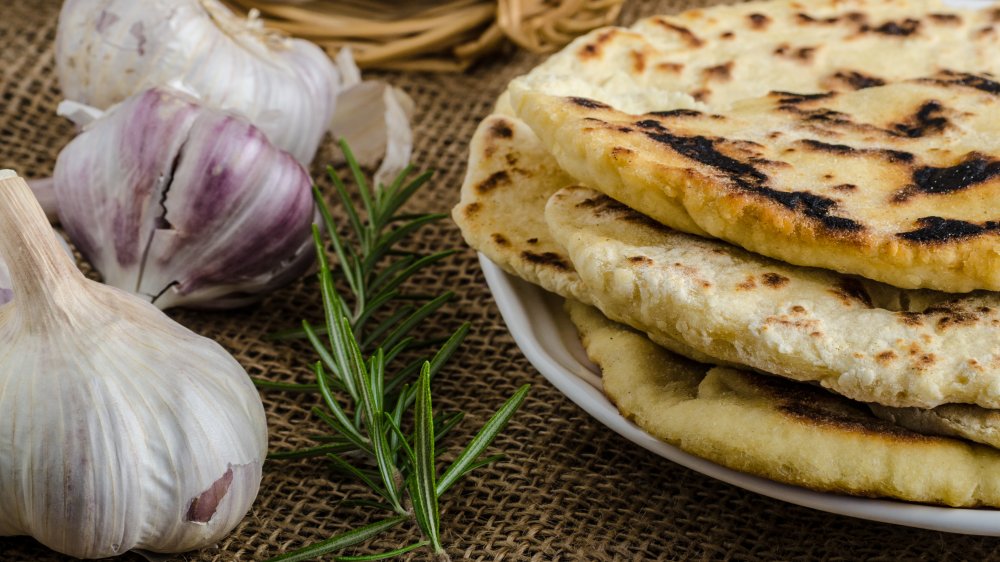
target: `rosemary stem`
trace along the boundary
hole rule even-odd
[[[459,422],[461,414],[433,415],[430,382],[469,332],[467,323],[445,338],[435,338],[425,322],[453,296],[450,291],[438,296],[408,292],[405,283],[417,273],[453,254],[453,249],[429,254],[399,251],[396,245],[428,224],[447,217],[439,214],[406,214],[398,211],[431,174],[426,173],[408,182],[409,166],[389,187],[367,183],[347,144],[341,146],[364,207],[356,206],[344,182],[332,168],[327,168],[350,227],[343,237],[318,188],[313,191],[328,240],[314,227],[325,321],[321,328],[304,321],[301,331],[286,332],[294,337],[306,336],[321,359],[314,363],[316,384],[257,383],[264,388],[289,391],[319,391],[323,400],[311,411],[335,432],[335,442],[277,454],[273,458],[324,457],[341,471],[365,483],[382,500],[367,503],[394,515],[389,518],[286,554],[274,560],[308,560],[357,544],[405,521],[416,524],[425,540],[378,555],[379,560],[431,545],[430,559],[451,561],[441,542],[439,496],[473,469],[488,465],[503,455],[484,456],[488,447],[523,401],[528,389],[526,384],[495,413],[440,477],[436,468],[436,442]],[[335,282],[331,260],[339,260],[339,272],[350,291],[341,294]],[[403,420],[410,411],[415,418],[412,433],[404,432]],[[440,345],[432,357],[426,357],[429,347]]]

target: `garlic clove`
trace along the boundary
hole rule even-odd
[[[57,551],[82,558],[110,557],[136,548],[156,552],[181,552],[210,545],[229,533],[245,515],[257,493],[267,445],[266,420],[258,393],[240,365],[219,345],[175,323],[154,306],[124,292],[86,279],[62,250],[25,182],[4,173],[0,179],[0,253],[8,262],[17,299],[0,308],[0,337],[7,343],[0,352],[0,484],[0,536],[29,535]]]
[[[311,229],[315,211],[309,175],[293,157],[273,146],[264,134],[243,117],[205,107],[192,97],[161,87],[131,97],[92,122],[60,154],[56,164],[55,182],[60,220],[73,241],[109,284],[140,295],[164,309],[175,306],[222,307],[242,306],[301,276],[314,262]]]
[[[338,54],[335,61],[343,78],[344,90],[338,98],[330,129],[335,138],[347,141],[355,157],[362,166],[371,167],[382,161],[374,176],[376,183],[388,183],[409,164],[413,141],[410,123],[415,107],[411,98],[404,92],[381,81],[362,81],[360,71],[354,62],[350,48],[344,48]]]
[[[288,38],[263,28],[260,20],[239,18],[217,0],[66,0],[60,15],[56,41],[56,66],[63,92],[68,99],[103,109],[147,88],[180,82],[213,107],[242,113],[269,136],[270,141],[306,165],[312,160],[329,124],[340,85],[340,75],[323,50],[308,41]]]

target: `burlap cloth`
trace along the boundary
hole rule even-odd
[[[505,328],[472,251],[467,249],[417,282],[433,294],[451,288],[459,297],[436,320],[443,331],[469,320],[474,327],[460,354],[436,381],[436,410],[465,410],[468,415],[459,432],[445,443],[464,443],[494,409],[522,383],[535,385],[528,399],[495,447],[510,458],[478,472],[447,493],[442,500],[444,541],[452,557],[479,560],[854,560],[865,559],[988,560],[999,547],[999,540],[918,530],[836,516],[776,501],[718,482],[659,458],[607,430],[547,383],[523,357]],[[53,70],[53,45],[59,1],[17,0],[0,8],[0,167],[12,167],[31,177],[50,175],[59,149],[73,136],[70,125],[54,113],[61,94]],[[337,476],[320,461],[268,462],[259,498],[245,521],[217,547],[180,557],[192,561],[260,560],[374,520],[365,508],[340,506],[345,498],[367,498],[362,487]],[[457,199],[470,136],[508,80],[539,62],[539,57],[507,52],[463,75],[389,74],[385,76],[409,92],[416,102],[416,163],[437,169],[435,180],[412,201],[413,211],[449,211]],[[258,307],[231,313],[178,312],[174,317],[194,330],[222,342],[252,374],[279,380],[306,380],[313,355],[304,345],[269,342],[261,336],[316,315],[319,299],[315,281],[308,278],[268,298]],[[309,413],[314,397],[264,392],[272,450],[309,444],[308,435],[322,430]],[[25,538],[0,539],[0,562],[67,560]],[[449,222],[426,229],[415,245],[430,249],[465,247],[457,228]],[[629,23],[644,14],[674,11],[703,2],[629,2],[621,20]],[[383,541],[350,551],[359,554],[400,546],[416,534],[401,529]],[[334,152],[328,143],[317,159],[316,178]]]

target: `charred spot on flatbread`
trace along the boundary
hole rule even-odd
[[[733,61],[729,61],[729,62],[706,68],[702,72],[703,78],[707,81],[711,81],[724,82],[730,80],[732,76]]]
[[[825,88],[832,90],[857,90],[885,85],[886,81],[882,78],[854,70],[839,70],[821,80],[821,85]]]
[[[572,270],[572,266],[568,262],[564,256],[554,252],[549,252],[539,253],[525,250],[521,253],[521,257],[526,261],[541,266],[554,268],[561,271],[568,271]]]
[[[751,29],[758,31],[766,30],[772,21],[770,17],[761,13],[750,13],[747,17]]]
[[[645,121],[640,125],[646,128],[645,134],[651,139],[668,147],[684,156],[716,171],[726,178],[731,187],[769,200],[787,209],[817,222],[827,229],[845,233],[861,231],[865,228],[862,224],[850,218],[835,215],[837,204],[832,198],[808,192],[790,192],[777,190],[768,186],[769,176],[750,163],[738,160],[727,155],[720,151],[717,145],[725,141],[721,139],[712,139],[702,136],[683,136],[672,134],[660,124],[654,121]]]
[[[616,28],[612,28],[599,34],[594,40],[583,45],[579,51],[579,56],[584,59],[600,57],[603,49],[605,45],[614,39],[618,32]]]
[[[888,162],[893,163],[908,163],[914,161],[914,154],[900,150],[877,148],[858,148],[843,144],[832,143],[811,139],[804,139],[797,142],[804,148],[818,152],[824,152],[841,155],[861,155],[872,156],[883,158]]]
[[[939,85],[944,86],[965,87],[972,88],[995,95],[1000,95],[1000,84],[987,74],[972,74],[946,70],[933,77],[923,79],[922,81]]]
[[[1000,161],[985,156],[975,151],[966,155],[957,165],[938,167],[924,166],[913,169],[912,182],[893,193],[890,199],[892,203],[904,203],[919,195],[942,196],[972,188],[990,181],[1000,175]],[[922,228],[934,230],[947,227],[974,235],[973,228],[956,224],[946,225],[940,217],[925,217],[925,224],[921,224]],[[990,230],[992,225],[986,224],[984,230]]]
[[[818,46],[802,46],[794,47],[787,43],[783,43],[774,49],[774,55],[797,61],[803,63],[811,62],[819,48]]]
[[[704,45],[705,42],[688,28],[670,21],[665,18],[657,18],[652,21],[664,28],[675,33],[680,36],[682,40],[686,43],[689,48],[698,48]]]
[[[874,308],[873,299],[866,289],[863,284],[856,279],[847,277],[843,277],[838,280],[834,286],[830,289],[830,293],[836,296],[846,305],[850,306],[859,303],[868,308]]]
[[[766,286],[775,289],[783,287],[790,282],[789,278],[780,274],[772,272],[767,272],[762,275],[761,278],[762,283]]]
[[[873,27],[866,25],[862,25],[860,29],[860,33],[874,32],[882,35],[904,37],[908,37],[917,33],[921,28],[922,24],[921,20],[914,18],[907,18],[899,21],[888,21],[878,26]]]
[[[513,137],[513,131],[509,122],[502,119],[498,119],[490,126],[489,130],[492,137],[499,139],[509,139]]]
[[[662,62],[657,64],[657,70],[674,74],[679,74],[683,71],[685,66],[683,63],[673,62]]]
[[[744,373],[747,382],[763,394],[775,400],[779,411],[797,421],[847,432],[884,436],[896,440],[926,441],[933,439],[871,416],[868,412],[853,404],[820,388],[776,377],[751,373]]]
[[[912,116],[903,122],[895,123],[890,126],[893,131],[908,138],[915,138],[943,132],[950,125],[945,113],[945,106],[936,100],[928,100],[921,105]]]
[[[702,111],[691,109],[672,109],[674,110],[658,111],[649,112],[648,115],[668,118],[677,117],[699,117],[704,115]],[[655,121],[651,121],[649,126],[654,127],[658,125]]]
[[[988,221],[978,224],[962,220],[944,218],[936,216],[921,217],[916,221],[919,228],[897,234],[898,237],[908,241],[926,244],[939,244],[967,239],[1000,231],[1000,221]]]
[[[610,106],[606,104],[592,99],[580,97],[570,97],[569,100],[573,103],[581,107],[589,109],[610,109]]]
[[[508,185],[512,182],[509,173],[505,170],[501,170],[496,172],[495,172],[476,185],[475,189],[481,194],[487,193],[501,186]]]
[[[933,13],[928,16],[931,21],[938,24],[949,25],[960,25],[962,22],[962,18],[960,15],[951,13]]]

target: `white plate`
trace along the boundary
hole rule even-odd
[[[587,358],[577,337],[576,330],[562,308],[562,299],[526,282],[507,274],[480,253],[480,262],[487,281],[506,324],[516,342],[527,358],[547,380],[574,402],[603,424],[629,440],[671,461],[721,481],[767,496],[799,505],[833,513],[870,520],[941,531],[979,535],[1000,536],[1000,510],[946,508],[888,500],[872,499],[817,492],[734,471],[692,455],[657,439],[622,417],[601,391],[599,371]]]

